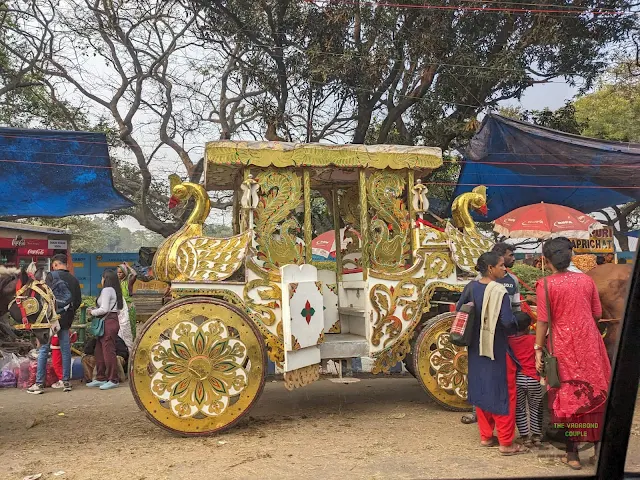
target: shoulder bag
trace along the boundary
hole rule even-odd
[[[559,388],[561,384],[558,369],[558,362],[557,358],[554,354],[552,326],[552,319],[548,287],[547,278],[543,278],[544,284],[546,304],[549,342],[549,349],[543,348],[543,369],[542,376],[546,377],[547,385],[551,388]]]
[[[88,329],[88,333],[96,338],[100,337],[104,335],[104,317],[96,317],[91,320],[91,323]]]
[[[472,300],[471,287],[472,282],[470,282],[463,292],[462,297],[463,303],[459,311],[457,311],[450,330],[450,340],[453,345],[464,347],[468,347],[471,342],[473,330],[475,323],[475,310],[473,301],[465,301],[468,300]]]

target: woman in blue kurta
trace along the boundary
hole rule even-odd
[[[520,445],[513,443],[515,432],[516,387],[515,382],[517,364],[510,354],[507,337],[515,330],[516,322],[506,290],[496,282],[506,274],[503,258],[494,252],[489,252],[480,256],[476,267],[483,277],[479,280],[471,282],[465,289],[457,306],[459,310],[464,303],[473,302],[475,313],[474,329],[471,342],[468,348],[468,401],[476,407],[482,446],[498,446],[502,455],[514,455],[527,451]],[[488,326],[491,322],[491,314],[496,321],[491,345],[489,328],[481,335],[483,302],[487,303],[484,322]],[[486,291],[490,291],[489,295],[498,297],[485,301]],[[493,433],[497,429],[497,439]]]

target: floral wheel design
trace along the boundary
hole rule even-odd
[[[450,340],[449,332],[442,332],[436,338],[436,349],[430,354],[430,366],[434,370],[436,379],[438,386],[444,390],[450,391],[467,401],[467,386],[466,377],[468,370],[468,357],[466,348],[453,345]]]
[[[230,398],[240,393],[247,386],[247,375],[242,366],[246,357],[246,347],[240,340],[229,338],[228,329],[220,319],[214,319],[198,325],[192,322],[182,322],[174,327],[169,338],[154,345],[151,350],[152,362],[157,369],[151,381],[152,392],[158,399],[169,401],[171,409],[176,416],[190,417],[200,412],[209,416],[219,415],[228,407]]]
[[[450,343],[449,332],[456,313],[445,313],[428,320],[415,341],[411,357],[415,376],[430,397],[444,408],[454,411],[467,411],[471,409],[467,401],[467,384],[468,358],[466,348],[456,346]]]
[[[246,313],[237,307],[215,298],[200,297],[181,299],[166,305],[145,324],[137,339],[130,365],[130,387],[139,406],[153,422],[173,432],[185,435],[205,435],[229,428],[248,412],[263,390],[266,367],[266,351],[261,334]]]

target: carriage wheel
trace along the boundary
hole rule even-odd
[[[467,402],[467,378],[468,358],[466,348],[453,345],[449,340],[449,331],[456,313],[445,313],[428,320],[417,337],[412,350],[411,360],[414,374],[427,393],[434,401],[448,410],[455,411],[470,411],[471,407]]]
[[[170,431],[184,435],[207,435],[229,428],[248,412],[263,391],[266,368],[266,352],[262,336],[247,315],[237,307],[215,298],[201,297],[182,299],[166,305],[147,321],[138,336],[129,370],[130,387],[138,405],[154,423]]]

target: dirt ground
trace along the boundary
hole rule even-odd
[[[286,391],[281,382],[269,382],[258,404],[242,424],[228,432],[209,438],[180,438],[167,433],[150,422],[135,404],[128,387],[107,391],[92,390],[79,383],[68,395],[51,389],[37,397],[15,389],[0,390],[0,440],[3,450],[0,479],[20,479],[40,472],[42,479],[119,479],[144,480],[207,477],[230,479],[260,478],[359,479],[470,478],[522,476],[540,477],[574,473],[559,463],[559,451],[553,448],[515,457],[501,457],[497,450],[480,447],[477,427],[460,424],[460,414],[445,411],[429,401],[414,379],[410,377],[364,379],[352,384],[338,384],[325,379],[293,392]],[[630,471],[640,471],[640,418],[637,411],[627,463]],[[576,473],[592,473],[592,466]],[[593,451],[582,453],[585,460]]]

